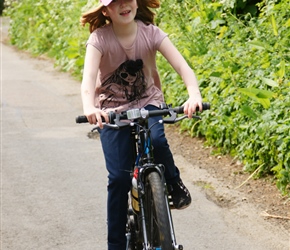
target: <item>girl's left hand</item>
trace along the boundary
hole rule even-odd
[[[202,112],[202,98],[200,93],[197,93],[197,94],[190,96],[190,98],[185,102],[183,106],[184,106],[184,113],[186,116],[187,114],[189,118],[192,118],[192,115],[196,112],[196,108],[198,107],[198,111]]]

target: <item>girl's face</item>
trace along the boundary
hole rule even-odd
[[[131,22],[135,18],[137,11],[138,8],[136,0],[113,0],[106,8],[104,12],[102,13],[106,16],[109,16],[113,23],[117,23],[124,24]]]

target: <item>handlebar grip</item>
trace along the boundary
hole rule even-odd
[[[184,108],[185,107],[182,106],[174,108],[174,111],[179,114],[182,114],[184,112]],[[209,110],[210,108],[210,103],[205,103],[207,102],[203,103],[202,102],[202,107],[203,111],[205,110]],[[196,107],[196,111],[199,111],[199,107]]]
[[[203,103],[202,102],[202,106],[203,110],[209,110],[210,108],[210,103],[205,103],[207,102]]]
[[[78,123],[88,123],[88,120],[86,116],[82,115],[81,116],[77,116],[75,120],[77,124]],[[116,114],[114,112],[110,111],[108,114],[110,123],[112,123],[116,117]],[[102,122],[105,122],[105,120],[102,116]]]
[[[75,120],[76,120],[76,123],[87,123],[88,121],[86,116],[77,116]]]

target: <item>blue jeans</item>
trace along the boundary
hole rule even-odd
[[[107,127],[103,128],[105,129],[99,130],[108,173],[108,184],[107,211],[108,233],[108,250],[122,250],[126,248],[126,239],[125,235],[126,231],[126,227],[128,198],[128,194],[131,184],[130,172],[135,161],[132,146],[130,135],[130,127],[119,130],[115,130]],[[164,134],[164,125],[159,123],[153,127],[151,131],[152,142],[154,149],[154,154],[155,162],[165,165],[165,176],[167,184],[172,184],[176,182],[180,179],[178,168],[175,166],[172,154]],[[163,117],[153,117],[148,119],[149,126],[162,118]],[[149,110],[158,109],[154,106],[150,105],[144,108]]]

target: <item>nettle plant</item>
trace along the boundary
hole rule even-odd
[[[263,1],[258,4],[255,12],[247,12],[246,5],[244,9],[228,6],[221,2],[199,1],[193,3],[170,1],[162,3],[161,17],[158,21],[160,26],[169,33],[172,40],[188,61],[198,76],[201,90],[205,101],[209,101],[212,105],[211,111],[205,113],[201,122],[183,121],[181,129],[189,131],[191,135],[197,135],[206,136],[208,144],[216,146],[218,153],[229,153],[238,158],[244,163],[245,170],[253,172],[258,169],[257,176],[263,176],[267,174],[275,174],[278,187],[283,193],[287,193],[290,181],[289,174],[290,170],[289,151],[289,120],[289,69],[289,36],[289,0],[277,3]],[[159,63],[163,76],[163,85],[167,101],[176,104],[182,104],[188,96],[179,78],[161,57]],[[175,12],[174,18],[170,13]],[[236,0],[231,2],[237,4]]]

